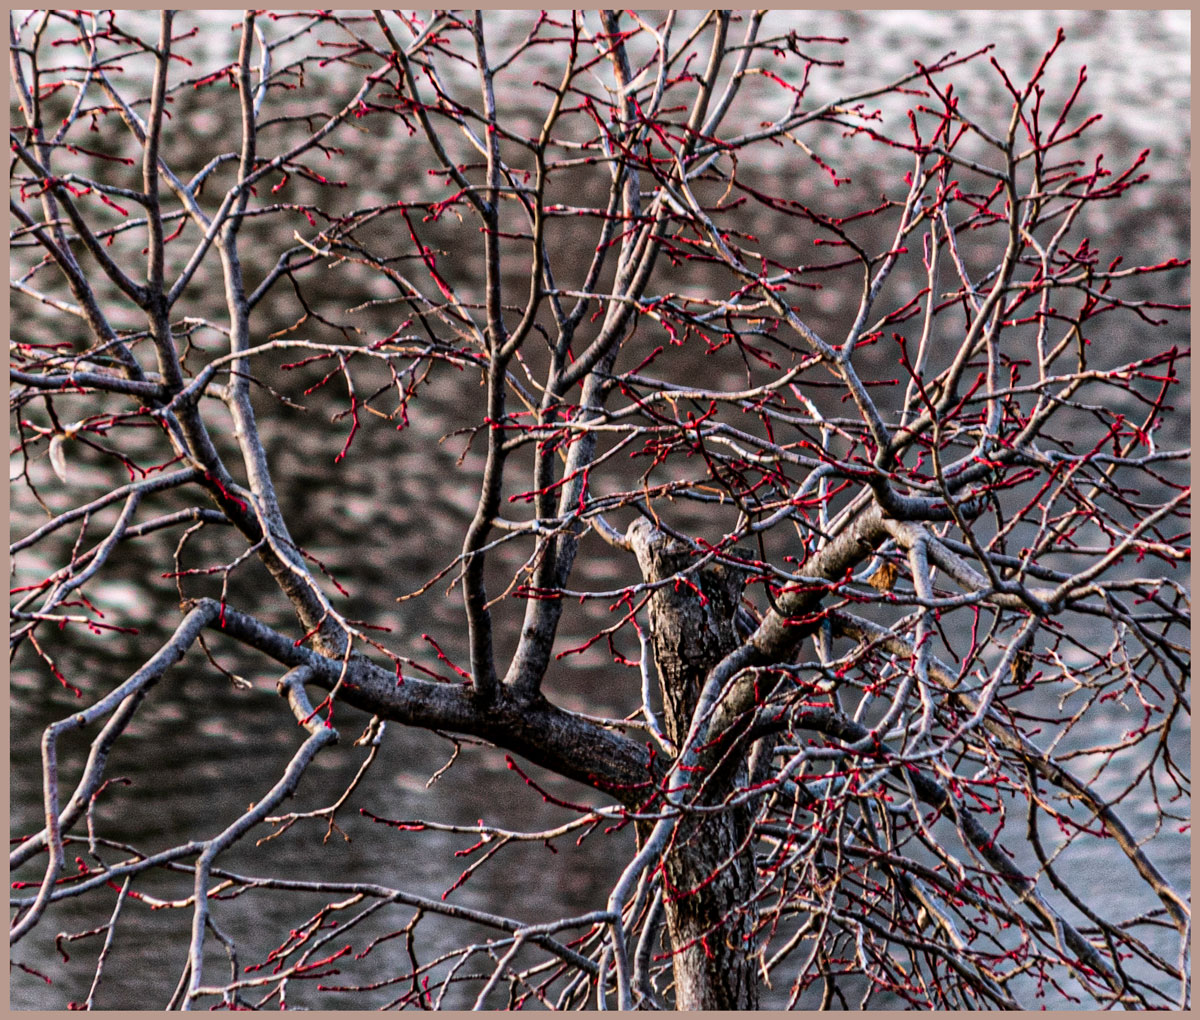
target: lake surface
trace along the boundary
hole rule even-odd
[[[295,538],[352,588],[345,613],[391,629],[385,640],[396,651],[427,659],[423,632],[440,636],[461,626],[459,598],[397,603],[456,554],[474,506],[480,456],[439,437],[476,418],[481,391],[467,374],[440,372],[413,405],[408,430],[367,422],[348,460],[334,467],[327,406],[316,400],[311,418],[285,410],[265,424],[276,481]],[[1070,82],[1081,62],[1089,66],[1087,102],[1107,115],[1092,141],[1114,162],[1150,144],[1155,183],[1140,201],[1148,218],[1163,208],[1187,208],[1190,20],[1186,12],[962,12],[774,13],[776,29],[802,16],[801,34],[848,35],[847,69],[834,77],[840,92],[886,80],[951,48],[964,52],[995,39],[1003,64],[1032,68],[1059,23],[1069,31],[1051,82]],[[151,852],[218,831],[264,791],[299,744],[295,723],[273,690],[279,670],[217,638],[210,644],[221,665],[251,682],[250,690],[234,689],[195,648],[162,682],[112,756],[107,773],[131,784],[105,793],[96,810],[100,832]],[[377,758],[328,840],[322,820],[305,821],[256,851],[251,839],[221,859],[226,869],[298,878],[374,881],[437,898],[466,865],[453,854],[474,842],[469,836],[396,831],[357,813],[360,807],[385,817],[533,829],[566,822],[574,814],[542,801],[493,749],[466,747],[451,769],[426,788],[455,748],[445,738],[392,725]],[[540,844],[511,846],[452,895],[453,902],[535,921],[600,909],[633,843],[629,831],[557,842],[555,855]],[[160,535],[115,555],[103,593],[106,609],[141,636],[72,637],[63,647],[67,675],[86,678],[88,702],[130,674],[179,619],[174,582],[160,577],[178,535]],[[130,904],[112,950],[97,1008],[162,1008],[179,980],[191,913]],[[13,954],[54,982],[13,969],[10,1002],[15,1009],[59,1009],[86,996],[99,939],[71,943],[69,963],[54,954],[46,933],[81,931],[105,922],[112,898],[60,903]],[[25,648],[14,661],[11,691],[12,833],[31,831],[41,814],[37,750],[41,730],[79,705]],[[632,681],[600,646],[555,664],[548,681],[550,696],[566,708],[622,716],[638,702]],[[253,893],[218,905],[217,923],[240,944],[243,964],[264,958],[276,937],[301,923],[324,902]],[[351,746],[367,719],[340,706],[335,721],[343,740],[317,757],[288,810],[311,810],[335,801],[363,761],[364,749]],[[629,571],[591,537],[584,539],[575,583],[593,590],[623,583]],[[231,580],[230,601],[291,627],[265,576],[250,568]],[[1072,859],[1108,896],[1122,897],[1124,885],[1108,879],[1129,866],[1110,843],[1095,840]],[[1168,826],[1152,842],[1149,855],[1180,889],[1188,888],[1189,837]],[[408,966],[402,939],[394,939],[332,981],[378,981]],[[422,923],[423,959],[487,933],[429,916]],[[562,648],[586,638],[608,619],[603,607],[588,606],[565,620]],[[1132,237],[1131,250],[1187,250],[1187,218],[1173,221],[1174,236]],[[412,911],[390,907],[355,935],[355,947],[404,925]],[[230,12],[198,12],[199,21],[215,54],[228,44]],[[1072,734],[1081,745],[1126,722],[1115,706]],[[13,497],[13,536],[23,536],[43,518],[20,492]],[[157,875],[144,889],[165,899],[189,895],[189,877]],[[339,1008],[339,1001],[294,981],[288,1004]],[[570,801],[602,802],[588,791],[539,775],[552,792]],[[14,585],[43,566],[41,549],[17,558]],[[386,188],[385,170],[364,153],[358,179]],[[61,750],[64,773],[76,775],[87,746],[79,741]],[[1106,790],[1132,779],[1139,764],[1130,760],[1105,774]],[[295,318],[271,308],[255,326],[266,336]],[[383,1006],[401,992],[388,986],[345,1006]],[[846,314],[836,297],[813,317],[834,327]],[[210,975],[225,974],[221,948],[211,939]],[[724,386],[698,358],[691,377]],[[1135,810],[1127,820],[1146,835],[1153,818]],[[762,1001],[771,1008],[786,1002],[786,981]],[[503,553],[495,558],[498,578],[520,562]],[[502,629],[496,653],[502,662],[514,642]],[[13,878],[36,880],[40,858]],[[53,323],[28,321],[30,331],[53,331]]]

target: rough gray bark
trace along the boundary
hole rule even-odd
[[[758,1004],[757,976],[751,956],[756,917],[754,859],[749,839],[751,816],[741,807],[718,812],[689,814],[679,822],[664,862],[666,920],[673,957],[676,1009],[756,1009]],[[666,734],[681,751],[709,671],[740,644],[733,621],[747,577],[734,568],[713,562],[693,571],[694,557],[685,546],[671,540],[646,521],[638,521],[628,530],[644,579],[651,583],[682,574],[653,593],[649,606],[651,641],[663,698]],[[696,806],[720,806],[746,779],[747,769],[735,735],[703,749],[697,770],[675,780],[689,783],[687,802]]]

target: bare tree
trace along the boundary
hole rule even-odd
[[[1117,166],[1090,148],[1079,82],[1061,94],[1046,82],[1062,33],[1026,77],[1005,70],[985,48],[918,61],[902,78],[831,100],[841,40],[770,29],[762,12],[453,14],[245,12],[232,63],[208,54],[214,31],[133,12],[39,11],[13,17],[10,212],[15,324],[11,354],[14,505],[46,507],[45,522],[14,540],[10,647],[78,693],[78,706],[42,734],[40,769],[45,818],[14,847],[13,959],[36,973],[58,905],[93,896],[109,919],[82,934],[100,941],[90,1007],[111,945],[151,906],[188,913],[191,933],[171,1007],[279,1005],[320,977],[327,1006],[384,986],[395,1005],[756,1008],[768,986],[788,1004],[1025,1008],[1055,997],[1129,1008],[1188,1004],[1189,902],[1146,841],[1186,822],[1189,510],[1180,349],[1153,328],[1182,317],[1183,260],[1137,263],[1103,217],[1147,180],[1148,154]],[[553,829],[527,831],[392,818],[385,803],[365,807],[399,828],[475,838],[467,875],[522,840],[550,845],[630,829],[637,841],[605,901],[550,922],[486,912],[380,881],[303,880],[222,862],[247,836],[270,848],[358,810],[357,781],[404,726],[492,745],[567,817]],[[462,625],[428,626],[423,657],[376,628],[392,606],[352,619],[345,577],[304,546],[280,496],[279,445],[340,466],[392,427],[417,448],[453,432],[474,513],[437,575],[392,577],[409,610],[436,622],[450,586]],[[95,809],[125,796],[105,767],[145,705],[171,698],[170,667],[202,647],[211,685],[247,684],[223,664],[237,645],[275,672],[295,755],[233,822],[156,851],[108,835]],[[144,567],[177,585],[181,614],[161,647],[143,647],[106,601],[106,579],[123,552],[178,532],[174,560]],[[295,895],[325,904],[251,966],[221,926],[225,899]],[[325,809],[288,813],[285,803],[355,709],[370,715],[355,781]],[[553,686],[579,650],[607,651],[624,718],[566,707]],[[140,667],[126,678],[78,674],[62,644],[78,629],[138,644]],[[461,378],[480,386],[453,418],[419,430],[426,392]],[[356,978],[353,964],[394,935],[407,947],[384,982]],[[1071,862],[1104,840],[1121,898],[1109,898]],[[978,64],[1005,90],[999,111],[954,86]],[[237,579],[264,567],[275,594],[238,604]],[[435,916],[462,939],[449,951],[424,940]],[[1116,705],[1125,721],[1096,740],[1089,723]],[[78,770],[60,768],[61,747],[89,740]],[[354,556],[378,560],[386,538],[365,532]],[[434,534],[437,513],[418,510],[408,527]],[[545,775],[574,781],[572,796],[554,794]],[[299,406],[336,411],[325,426]]]

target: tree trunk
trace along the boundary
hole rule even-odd
[[[752,936],[757,919],[753,850],[749,840],[750,811],[736,808],[727,811],[685,816],[677,827],[664,864],[666,921],[673,955],[676,1009],[749,1010],[758,1008],[757,974],[752,959]],[[677,748],[684,741],[708,671],[739,644],[733,622],[746,579],[744,573],[720,564],[711,564],[658,591],[650,599],[651,641],[663,696],[666,733]],[[746,764],[742,753],[728,754],[728,741],[701,754],[701,769],[685,777],[690,783],[692,804],[717,805],[746,780]],[[686,569],[694,561],[688,550],[642,520],[634,523],[628,531],[646,581],[657,581]]]

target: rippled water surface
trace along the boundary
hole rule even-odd
[[[449,634],[450,649],[461,626],[459,598],[396,603],[454,556],[471,515],[481,458],[444,434],[478,417],[478,378],[441,370],[412,406],[412,425],[400,433],[385,423],[366,423],[348,460],[333,466],[345,432],[326,427],[329,410],[318,401],[307,415],[261,403],[276,480],[295,538],[352,588],[346,614],[391,629],[385,641],[398,652],[428,658],[422,633]],[[952,48],[964,52],[995,40],[1002,63],[1028,74],[1059,24],[1069,32],[1051,86],[1068,89],[1080,64],[1088,64],[1087,106],[1106,113],[1094,139],[1114,159],[1150,145],[1156,184],[1137,201],[1186,211],[1190,21],[1186,12],[947,12],[776,12],[776,29],[798,21],[803,34],[848,35],[846,66],[813,93],[815,99],[884,81]],[[210,645],[217,660],[252,683],[243,691],[219,676],[196,648],[164,679],[111,759],[107,774],[131,785],[103,796],[96,810],[100,831],[151,852],[218,831],[261,795],[299,744],[296,727],[274,690],[277,670],[217,638]],[[327,841],[322,821],[303,822],[270,845],[270,861],[248,846],[222,858],[224,868],[297,877],[374,881],[440,897],[465,864],[453,854],[473,842],[469,837],[401,832],[357,814],[359,806],[384,816],[532,828],[563,822],[572,815],[531,791],[496,750],[466,747],[456,763],[430,787],[429,779],[451,756],[454,746],[441,736],[392,726],[377,761]],[[534,921],[601,908],[633,839],[623,831],[557,844],[557,854],[538,844],[512,847],[453,894],[453,901]],[[116,620],[141,629],[140,637],[71,638],[63,672],[84,678],[88,700],[129,674],[179,619],[174,582],[160,577],[177,534],[124,550],[113,560],[103,606]],[[180,977],[191,913],[132,905],[115,941],[99,1007],[162,1008]],[[41,798],[36,759],[39,733],[78,704],[25,649],[13,666],[11,718],[13,833],[36,828]],[[86,995],[98,939],[72,944],[70,962],[44,955],[44,931],[77,931],[103,923],[107,906],[95,901],[60,904],[13,956],[45,973],[54,984],[12,970],[12,1005],[19,1009],[59,1008]],[[630,677],[600,646],[557,662],[549,679],[550,695],[568,708],[622,716],[638,702]],[[304,920],[321,902],[251,893],[218,907],[218,923],[242,945],[243,962],[264,957],[273,937]],[[337,709],[341,743],[317,757],[289,810],[306,810],[333,802],[352,778],[365,752],[351,745],[367,720],[346,707]],[[627,583],[630,567],[587,536],[574,583],[594,589]],[[230,600],[289,627],[287,611],[252,567],[233,578]],[[1096,875],[1092,887],[1119,898],[1123,885],[1107,877],[1129,866],[1109,843],[1095,841],[1074,862]],[[1189,884],[1187,836],[1166,829],[1151,843],[1150,855],[1181,887]],[[196,20],[214,57],[231,47],[230,12],[182,13],[181,25]],[[375,981],[407,966],[402,938],[380,947],[353,974]],[[351,180],[386,195],[397,174],[381,153],[365,154]],[[427,919],[425,956],[487,933]],[[565,617],[562,648],[591,635],[608,615],[601,605]],[[187,896],[191,880],[183,873],[146,882],[145,891],[166,899]],[[20,493],[13,497],[14,538],[37,526],[40,510]],[[1129,240],[1172,254],[1187,247],[1186,217],[1172,235]],[[1115,707],[1073,738],[1086,743],[1123,720]],[[272,307],[254,324],[264,337],[295,318]],[[813,313],[832,329],[846,312],[836,296]],[[595,795],[549,777],[543,780],[558,796],[587,801]],[[380,934],[402,926],[409,912],[394,910],[364,932]],[[87,745],[78,741],[61,752],[68,774],[82,763]],[[17,561],[19,579],[44,567],[40,551]],[[1105,779],[1114,790],[1137,769],[1131,761]],[[398,992],[385,987],[354,1006],[385,1004]],[[717,385],[702,357],[684,370]],[[996,85],[981,77],[963,90],[991,96]],[[496,14],[497,24],[514,33],[524,15]],[[226,966],[217,940],[210,940],[213,974]],[[786,1002],[786,982],[764,998],[764,1007]],[[505,578],[520,561],[499,556],[496,577]],[[506,656],[515,641],[501,630],[497,653]],[[1132,806],[1130,819],[1141,832],[1150,820]],[[310,990],[296,986],[290,1004],[309,1002]],[[53,330],[53,323],[28,319],[30,332]],[[13,878],[36,880],[40,860]],[[810,168],[767,167],[762,172],[808,173]],[[217,127],[201,116],[195,138]]]

